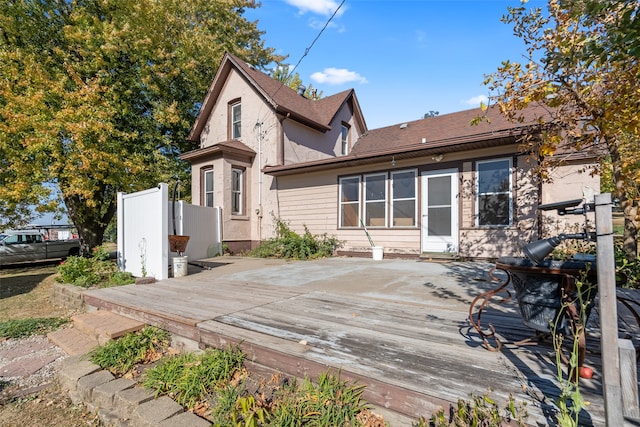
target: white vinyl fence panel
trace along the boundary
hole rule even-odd
[[[168,197],[168,185],[162,182],[158,187],[130,194],[118,193],[117,219],[118,223],[118,265],[120,270],[129,272],[137,277],[151,276],[160,281],[169,277],[170,256],[175,256],[179,254],[169,252],[168,236],[173,233],[173,209],[175,205],[176,234],[190,236],[184,255],[188,256],[190,261],[212,257],[221,253],[220,209],[195,206],[181,201],[171,202]]]
[[[192,205],[180,200],[175,203],[175,218],[176,222],[175,233],[179,235],[185,235],[190,237],[184,254],[191,260],[197,260],[214,257],[221,254],[222,248],[220,224],[221,209],[217,207],[207,207]],[[169,223],[168,234],[174,234],[173,223],[173,215],[174,204],[169,200]],[[171,253],[173,257],[178,254]]]

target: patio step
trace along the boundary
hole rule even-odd
[[[99,345],[98,341],[81,332],[74,328],[62,328],[47,334],[48,339],[54,344],[71,356],[78,356],[88,353]]]
[[[79,355],[87,353],[99,345],[103,345],[110,340],[118,338],[128,333],[142,329],[145,324],[111,312],[105,311],[95,311],[81,314],[72,317],[73,326],[70,328],[63,328],[47,334],[50,341],[60,347],[69,355]]]
[[[74,327],[90,337],[96,339],[101,346],[110,340],[118,338],[130,332],[134,332],[143,328],[145,324],[109,311],[101,310],[83,313],[72,317]]]
[[[422,252],[419,257],[421,259],[427,261],[431,261],[435,262],[442,261],[456,261],[460,259],[457,253],[447,252]]]

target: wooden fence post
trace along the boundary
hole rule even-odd
[[[603,377],[602,384],[604,398],[606,423],[607,427],[615,427],[622,426],[624,422],[623,412],[620,369],[620,362],[618,348],[618,330],[614,250],[611,194],[606,193],[595,196],[595,208],[597,251],[597,272],[599,303],[599,311],[601,326],[601,346]]]

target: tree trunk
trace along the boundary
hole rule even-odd
[[[620,200],[620,204],[624,214],[623,251],[627,260],[632,261],[637,260],[637,253],[638,249],[637,242],[638,225],[636,221],[636,216],[638,212],[638,205],[633,199],[629,197],[627,185],[624,179],[621,168],[622,160],[619,152],[615,144],[609,144],[609,149],[612,165],[612,175],[616,191],[616,196]],[[613,138],[611,141],[615,141]]]
[[[67,208],[69,217],[77,229],[80,240],[80,256],[91,256],[94,248],[102,244],[106,228],[116,212],[116,202],[114,197],[112,200],[103,200],[100,208],[87,206],[81,198],[75,195],[64,196],[64,200]]]
[[[637,259],[638,248],[637,244],[638,226],[636,219],[638,208],[637,204],[632,200],[626,199],[620,203],[624,213],[624,224],[623,245],[623,249],[626,259],[630,261]]]

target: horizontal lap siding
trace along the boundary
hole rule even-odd
[[[337,219],[337,191],[336,178],[331,176],[321,176],[317,174],[308,174],[292,177],[278,177],[278,189],[280,218],[288,222],[293,230],[297,232],[304,232],[304,225],[314,234],[320,234],[324,233],[335,234]]]

